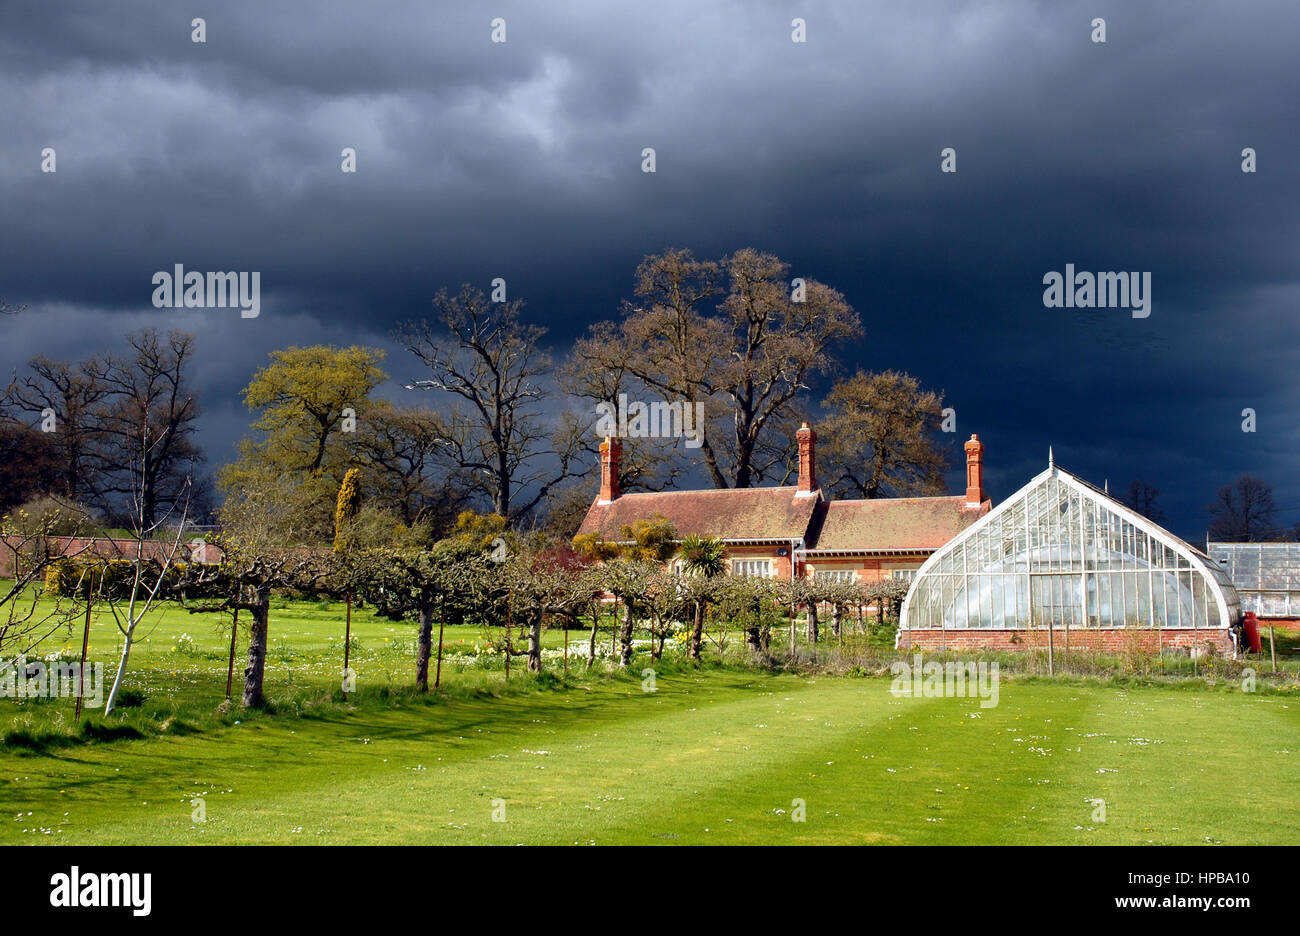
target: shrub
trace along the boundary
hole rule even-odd
[[[116,600],[129,597],[134,579],[134,561],[122,558],[91,557],[87,558],[60,558],[46,569],[45,584],[46,594],[55,597],[72,597]],[[167,572],[167,582],[173,583],[179,580],[187,567],[188,563],[172,563]],[[157,576],[157,564],[146,559],[142,581],[150,583]]]
[[[84,599],[90,596],[114,598],[129,594],[132,578],[132,564],[126,559],[97,559],[85,560],[62,558],[55,561],[46,571],[45,584],[46,594],[57,597],[78,597]]]

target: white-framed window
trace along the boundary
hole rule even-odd
[[[772,577],[772,567],[771,560],[765,559],[746,559],[742,560],[731,560],[731,571],[733,575],[766,578]]]
[[[914,568],[896,568],[891,570],[891,577],[900,580],[910,582],[914,580],[917,570]]]
[[[818,580],[842,583],[850,583],[856,581],[856,574],[855,570],[842,570],[833,569],[829,570],[816,570],[813,577]]]

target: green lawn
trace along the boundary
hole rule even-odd
[[[0,755],[1,841],[109,843],[656,843],[1206,843],[1300,843],[1294,793],[1300,778],[1300,705],[1285,697],[1202,691],[1066,686],[1043,682],[1006,682],[997,709],[980,709],[976,699],[893,699],[887,680],[756,676],[716,670],[661,678],[653,695],[626,681],[574,689],[288,720],[261,719],[205,734],[86,746],[41,756]],[[207,822],[191,822],[193,797],[203,797]],[[1106,799],[1106,822],[1093,821],[1094,798]],[[791,821],[795,799],[806,802],[806,822]],[[491,816],[504,799],[504,823]]]
[[[1207,688],[1134,687],[1003,678],[998,707],[982,710],[977,699],[895,699],[886,678],[776,676],[711,665],[698,672],[678,664],[661,665],[655,693],[642,692],[640,658],[628,677],[574,667],[568,685],[550,688],[516,672],[507,690],[501,668],[448,664],[446,697],[426,701],[410,696],[412,626],[355,615],[360,694],[350,707],[327,701],[340,667],[342,606],[284,602],[272,613],[268,694],[281,713],[215,716],[226,680],[224,638],[208,621],[170,608],[154,623],[128,684],[144,692],[146,704],[119,717],[174,725],[143,739],[56,747],[37,754],[7,746],[0,751],[0,842],[9,843],[1149,843],[1300,843],[1300,818],[1293,803],[1300,780],[1300,697],[1292,693],[1247,693]],[[0,728],[67,721],[71,701],[5,701]],[[489,636],[478,630],[452,629],[448,647],[463,652]],[[112,656],[111,623],[99,621],[91,638],[101,660]],[[1105,822],[1093,818],[1098,798],[1106,800]],[[191,821],[200,797],[207,821]],[[806,821],[792,821],[801,799]],[[178,732],[188,718],[199,729]]]

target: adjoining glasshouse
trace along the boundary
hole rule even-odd
[[[1019,491],[933,554],[919,570],[902,608],[897,646],[933,649],[983,647],[1002,649],[1047,646],[1119,650],[1181,647],[1233,652],[1233,628],[1241,621],[1241,603],[1228,574],[1210,557],[1095,487],[1050,462],[1048,467]]]
[[[1207,544],[1207,552],[1219,565],[1235,585],[1240,595],[1243,611],[1253,612],[1262,619],[1300,620],[1300,542],[1213,542]]]

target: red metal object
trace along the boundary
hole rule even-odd
[[[1246,612],[1243,621],[1243,631],[1249,652],[1258,654],[1262,652],[1262,646],[1259,628],[1259,622],[1254,612]]]

